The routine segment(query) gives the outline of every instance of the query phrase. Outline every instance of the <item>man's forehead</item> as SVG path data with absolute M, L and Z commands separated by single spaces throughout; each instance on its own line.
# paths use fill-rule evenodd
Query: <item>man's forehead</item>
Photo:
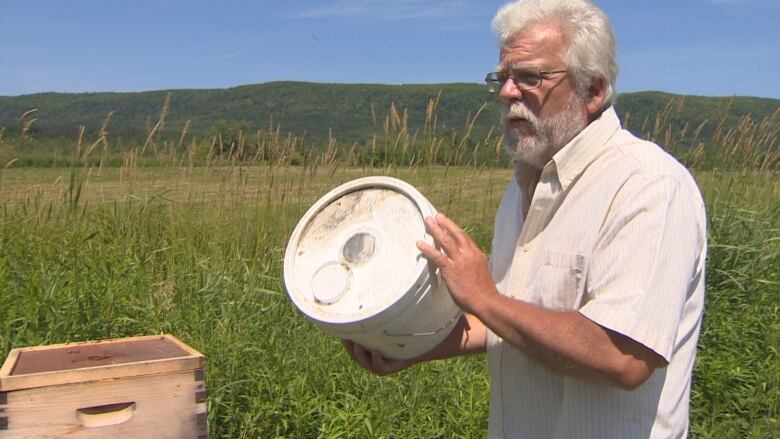
M 564 46 L 565 35 L 561 28 L 557 23 L 551 22 L 542 22 L 528 25 L 513 33 L 502 45 L 501 50 L 502 52 L 516 48 L 530 46 L 548 46 L 552 45 L 559 46 Z
M 505 66 L 516 64 L 537 65 L 541 62 L 556 64 L 562 61 L 565 56 L 566 47 L 563 33 L 558 25 L 551 23 L 537 23 L 525 27 L 512 35 L 500 49 L 500 63 Z

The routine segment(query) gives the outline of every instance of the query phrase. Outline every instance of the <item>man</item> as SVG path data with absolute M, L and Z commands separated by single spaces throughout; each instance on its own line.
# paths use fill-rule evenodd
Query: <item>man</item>
M 425 221 L 438 249 L 418 242 L 419 250 L 439 268 L 451 294 L 466 316 L 451 335 L 431 352 L 412 360 L 391 360 L 346 340 L 346 349 L 359 365 L 379 374 L 391 373 L 422 361 L 487 351 L 491 384 L 489 436 L 499 438 L 679 438 L 687 435 L 690 382 L 703 307 L 706 230 L 704 208 L 700 194 L 689 172 L 656 145 L 638 139 L 622 129 L 612 106 L 617 69 L 613 31 L 604 13 L 585 0 L 521 0 L 502 7 L 492 22 L 501 44 L 499 69 L 486 78 L 489 88 L 499 93 L 506 145 L 515 162 L 515 181 L 510 183 L 497 212 L 490 264 L 472 239 L 443 214 Z

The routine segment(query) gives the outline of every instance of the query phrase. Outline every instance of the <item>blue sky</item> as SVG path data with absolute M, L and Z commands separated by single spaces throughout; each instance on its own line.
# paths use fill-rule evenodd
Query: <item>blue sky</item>
M 135 91 L 190 88 L 221 88 L 278 80 L 355 83 L 419 83 L 480 82 L 497 61 L 498 49 L 490 29 L 490 18 L 505 1 L 481 0 L 298 0 L 270 1 L 130 0 L 0 0 L 0 96 L 46 92 Z M 610 15 L 618 40 L 618 55 L 621 68 L 617 89 L 622 92 L 650 90 L 710 96 L 747 95 L 780 99 L 780 0 L 599 0 L 595 2 Z

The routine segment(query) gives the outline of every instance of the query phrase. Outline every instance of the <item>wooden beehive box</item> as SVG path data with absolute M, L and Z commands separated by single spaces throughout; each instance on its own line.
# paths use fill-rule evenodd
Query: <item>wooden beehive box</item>
M 12 350 L 0 370 L 0 439 L 87 438 L 182 438 L 205 439 L 208 435 L 206 406 L 205 357 L 170 334 L 16 349 Z

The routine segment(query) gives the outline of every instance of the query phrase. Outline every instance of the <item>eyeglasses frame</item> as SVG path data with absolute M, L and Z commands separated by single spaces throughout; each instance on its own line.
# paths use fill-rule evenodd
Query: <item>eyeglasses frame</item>
M 540 88 L 544 79 L 549 79 L 547 76 L 551 74 L 568 72 L 568 69 L 549 70 L 551 69 L 543 69 L 537 66 L 523 66 L 514 68 L 506 69 L 510 71 L 502 70 L 489 73 L 486 75 L 485 80 L 489 93 L 498 93 L 501 89 L 508 79 L 512 79 L 515 86 L 522 91 L 528 91 Z M 514 73 L 510 73 L 518 71 L 522 71 L 528 73 L 534 73 L 539 78 L 539 82 L 536 86 L 530 87 L 518 84 Z M 498 87 L 494 89 L 490 85 L 490 81 L 499 82 Z

